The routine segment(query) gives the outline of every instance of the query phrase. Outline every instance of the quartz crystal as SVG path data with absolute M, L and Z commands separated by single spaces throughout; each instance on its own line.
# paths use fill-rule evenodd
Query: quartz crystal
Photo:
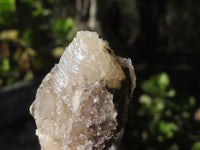
M 60 59 L 59 63 L 54 66 L 50 72 L 46 75 L 37 91 L 36 98 L 30 108 L 30 112 L 35 119 L 37 127 L 36 133 L 38 136 L 42 150 L 98 150 L 107 149 L 114 150 L 118 149 L 120 140 L 123 134 L 125 123 L 127 119 L 127 111 L 132 98 L 133 91 L 135 87 L 135 76 L 133 67 L 130 59 L 128 59 L 117 57 L 106 43 L 106 42 L 99 38 L 97 33 L 86 31 L 79 31 L 76 36 L 66 49 Z

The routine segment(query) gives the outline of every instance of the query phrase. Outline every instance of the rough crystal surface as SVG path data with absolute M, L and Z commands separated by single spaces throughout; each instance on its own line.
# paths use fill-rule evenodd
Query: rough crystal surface
M 79 31 L 72 42 L 66 49 L 60 59 L 59 63 L 54 66 L 50 72 L 46 75 L 37 91 L 36 98 L 31 107 L 30 110 L 36 121 L 37 127 L 36 134 L 38 135 L 41 147 L 44 150 L 95 150 L 110 149 L 114 150 L 118 148 L 119 141 L 123 133 L 123 129 L 127 118 L 128 107 L 130 103 L 135 85 L 135 76 L 133 67 L 130 59 L 126 59 L 117 57 L 105 42 L 99 38 L 95 32 L 83 31 Z

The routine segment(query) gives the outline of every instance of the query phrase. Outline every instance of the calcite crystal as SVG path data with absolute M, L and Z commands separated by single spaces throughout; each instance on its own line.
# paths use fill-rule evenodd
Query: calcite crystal
M 124 126 L 127 119 L 127 111 L 132 98 L 133 91 L 135 87 L 135 76 L 133 67 L 130 59 L 128 59 L 117 57 L 107 44 L 103 40 L 99 38 L 97 33 L 86 31 L 79 31 L 73 41 L 66 49 L 60 59 L 59 63 L 54 66 L 50 72 L 46 75 L 37 91 L 36 98 L 30 108 L 31 113 L 35 119 L 37 127 L 36 134 L 38 135 L 41 147 L 44 150 L 98 150 L 107 149 L 114 150 L 118 149 L 119 142 L 123 134 Z

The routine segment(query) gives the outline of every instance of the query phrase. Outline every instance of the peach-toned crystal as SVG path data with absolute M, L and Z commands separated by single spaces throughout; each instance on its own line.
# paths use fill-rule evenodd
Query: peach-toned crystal
M 79 31 L 73 41 L 66 49 L 60 59 L 59 63 L 54 66 L 50 72 L 46 75 L 37 91 L 36 98 L 30 109 L 31 113 L 34 117 L 36 122 L 37 128 L 36 134 L 38 135 L 41 147 L 44 150 L 94 150 L 110 149 L 114 150 L 118 148 L 119 141 L 123 133 L 123 129 L 127 118 L 128 107 L 130 103 L 135 85 L 135 76 L 133 67 L 130 59 L 126 59 L 117 57 L 105 42 L 98 37 L 97 33 L 86 31 Z

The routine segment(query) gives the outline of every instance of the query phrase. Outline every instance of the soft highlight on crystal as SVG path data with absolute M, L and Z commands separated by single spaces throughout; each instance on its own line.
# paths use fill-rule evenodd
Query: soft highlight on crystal
M 123 134 L 125 124 L 127 120 L 127 113 L 132 97 L 133 91 L 135 87 L 135 76 L 133 67 L 130 59 L 121 58 L 116 56 L 109 46 L 103 40 L 99 38 L 97 33 L 86 31 L 79 31 L 73 41 L 66 49 L 60 59 L 59 63 L 54 66 L 50 72 L 46 75 L 37 91 L 36 98 L 31 106 L 30 111 L 35 119 L 37 127 L 36 134 L 38 135 L 41 147 L 44 150 L 87 150 L 118 149 L 121 138 Z

